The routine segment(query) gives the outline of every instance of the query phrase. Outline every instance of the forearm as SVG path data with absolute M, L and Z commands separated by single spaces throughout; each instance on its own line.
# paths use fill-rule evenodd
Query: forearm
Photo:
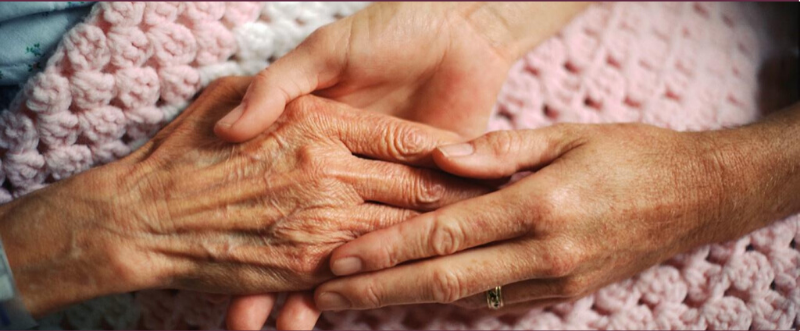
M 118 254 L 120 242 L 106 235 L 103 229 L 103 214 L 114 198 L 107 189 L 88 190 L 88 188 L 109 183 L 95 183 L 99 185 L 85 185 L 96 175 L 92 172 L 71 178 L 30 194 L 0 207 L 0 234 L 16 283 L 26 306 L 35 318 L 66 305 L 104 295 L 134 290 L 125 283 L 133 277 L 123 266 Z
M 497 48 L 514 59 L 518 58 L 537 45 L 562 29 L 574 16 L 582 11 L 587 7 L 589 3 L 577 2 L 482 2 L 462 5 L 461 13 L 470 23 L 475 30 L 482 34 Z
M 800 212 L 800 153 L 800 102 L 757 123 L 739 128 L 705 133 L 710 148 L 709 152 L 717 161 L 717 166 L 710 169 L 720 182 L 720 204 L 719 236 L 715 241 L 733 239 L 795 213 Z

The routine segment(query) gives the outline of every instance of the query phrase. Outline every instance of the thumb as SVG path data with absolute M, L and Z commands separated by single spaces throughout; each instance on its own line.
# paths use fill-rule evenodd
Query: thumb
M 298 97 L 335 84 L 344 62 L 342 57 L 335 54 L 339 47 L 326 50 L 327 40 L 331 40 L 330 33 L 315 33 L 295 49 L 279 59 L 254 77 L 240 105 L 236 107 L 216 123 L 214 130 L 217 136 L 227 141 L 238 142 L 249 140 L 267 129 L 283 112 L 286 104 Z
M 469 142 L 459 144 L 440 146 L 434 151 L 433 156 L 435 163 L 443 170 L 456 175 L 464 177 L 484 179 L 493 179 L 506 177 L 520 171 L 533 170 L 544 166 L 578 145 L 580 141 L 575 125 L 561 124 L 545 128 L 533 130 L 515 130 L 490 132 Z

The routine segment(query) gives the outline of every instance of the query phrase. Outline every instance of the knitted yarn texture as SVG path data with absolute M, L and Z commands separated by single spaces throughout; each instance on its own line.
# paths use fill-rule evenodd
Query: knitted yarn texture
M 0 201 L 6 202 L 64 178 L 127 155 L 177 115 L 203 86 L 221 76 L 254 74 L 290 50 L 315 29 L 364 7 L 364 3 L 143 3 L 115 2 L 97 4 L 85 22 L 74 27 L 64 38 L 42 72 L 31 78 L 11 105 L 0 114 Z M 610 122 L 642 122 L 677 130 L 707 130 L 750 123 L 759 117 L 757 76 L 770 42 L 751 4 L 713 3 L 617 3 L 592 6 L 561 31 L 515 63 L 499 96 L 488 130 L 535 128 L 561 122 L 603 123 Z M 706 246 L 676 257 L 627 280 L 612 284 L 576 302 L 499 317 L 477 314 L 445 305 L 420 305 L 323 314 L 318 327 L 353 329 L 631 329 L 655 328 L 686 329 L 788 329 L 800 326 L 800 249 L 800 217 L 795 215 L 728 243 Z M 42 327 L 109 328 L 221 328 L 229 297 L 185 291 L 152 290 L 100 298 L 76 305 L 41 320 Z

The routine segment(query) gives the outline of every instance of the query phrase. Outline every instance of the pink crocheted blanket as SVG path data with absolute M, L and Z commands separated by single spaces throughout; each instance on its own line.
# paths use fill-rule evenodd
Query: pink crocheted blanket
M 292 48 L 313 30 L 365 6 L 357 3 L 115 3 L 98 3 L 86 20 L 67 33 L 42 73 L 33 76 L 9 108 L 0 114 L 0 183 L 0 202 L 6 202 L 53 182 L 126 155 L 177 115 L 200 89 L 218 76 L 255 73 Z M 753 122 L 759 117 L 757 76 L 771 42 L 763 32 L 764 20 L 747 4 L 713 3 L 621 3 L 595 5 L 515 64 L 498 99 L 489 130 L 536 128 L 559 122 L 642 122 L 678 130 L 707 130 Z M 362 312 L 325 313 L 320 321 L 321 328 L 442 329 L 476 328 L 481 329 L 646 329 L 788 329 L 800 326 L 800 250 L 800 217 L 793 216 L 731 242 L 707 246 L 671 259 L 636 276 L 604 288 L 576 302 L 504 317 L 484 316 L 441 305 L 393 307 Z M 188 291 L 145 291 L 91 300 L 41 320 L 42 327 L 113 328 L 221 328 L 227 301 Z

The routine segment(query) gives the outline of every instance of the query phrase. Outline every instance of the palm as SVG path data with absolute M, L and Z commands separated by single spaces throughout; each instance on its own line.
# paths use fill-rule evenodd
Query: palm
M 356 107 L 384 113 L 454 131 L 468 137 L 479 136 L 485 129 L 489 114 L 497 93 L 507 73 L 508 61 L 502 57 L 459 16 L 450 14 L 446 20 L 431 11 L 428 18 L 418 10 L 410 11 L 406 7 L 394 5 L 385 5 L 372 7 L 338 23 L 349 25 L 343 70 L 334 85 L 315 93 Z

